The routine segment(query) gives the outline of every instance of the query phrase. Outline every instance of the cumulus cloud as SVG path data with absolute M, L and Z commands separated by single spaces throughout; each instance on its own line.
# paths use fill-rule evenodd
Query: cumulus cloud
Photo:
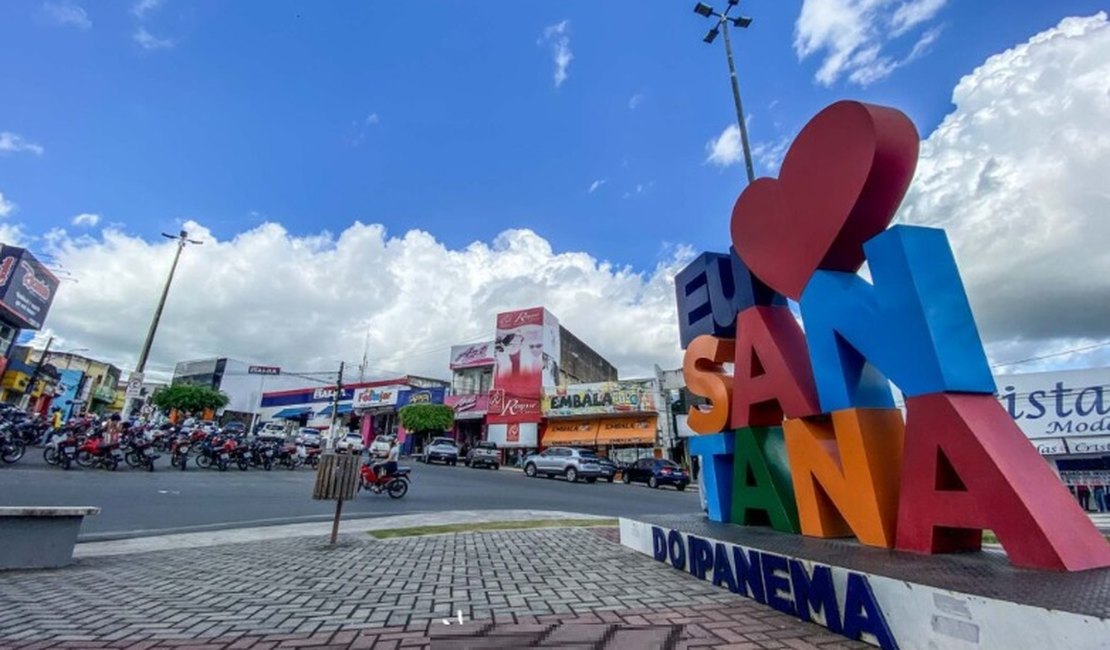
M 737 163 L 743 160 L 743 152 L 739 127 L 735 124 L 731 124 L 723 130 L 719 136 L 708 141 L 705 146 L 707 154 L 706 162 L 722 167 L 726 167 Z
M 638 273 L 579 252 L 555 252 L 547 241 L 530 230 L 507 230 L 490 243 L 476 242 L 462 249 L 449 249 L 428 233 L 417 230 L 390 237 L 382 226 L 355 223 L 335 237 L 329 235 L 295 236 L 273 222 L 221 241 L 195 222 L 183 227 L 204 243 L 184 251 L 153 350 L 150 371 L 165 373 L 179 360 L 222 355 L 306 370 L 332 370 L 339 360 L 359 360 L 369 331 L 371 369 L 377 373 L 406 372 L 445 377 L 449 345 L 492 336 L 496 312 L 545 304 L 570 329 L 614 363 L 625 376 L 650 374 L 653 362 L 674 367 L 680 362 L 673 302 L 673 276 L 691 257 L 683 248 L 648 273 Z M 56 231 L 46 236 L 44 250 L 79 281 L 59 291 L 46 326 L 65 343 L 87 347 L 124 368 L 132 366 L 173 254 L 173 242 L 148 242 L 108 227 L 97 237 Z
M 569 20 L 564 20 L 556 24 L 548 26 L 544 29 L 542 37 L 537 43 L 549 46 L 555 67 L 553 79 L 556 87 L 560 87 L 568 77 L 568 68 L 573 58 L 573 54 L 570 48 L 569 27 Z
M 0 132 L 0 154 L 24 152 L 32 153 L 37 156 L 41 156 L 44 152 L 44 148 L 40 145 L 29 141 L 16 133 L 6 132 Z
M 1106 172 L 1110 164 L 1110 28 L 1105 13 L 1069 19 L 1017 46 L 992 57 L 960 81 L 952 94 L 955 108 L 923 143 L 916 176 L 899 216 L 905 222 L 947 228 L 983 335 L 991 345 L 993 360 L 1003 362 L 1071 349 L 1110 338 L 1110 256 L 1104 245 L 1110 238 L 1110 194 L 1106 189 Z M 1050 363 L 1068 362 L 1066 355 Z
M 141 19 L 145 18 L 148 13 L 158 8 L 162 4 L 162 0 L 140 0 L 132 6 L 132 13 L 137 17 Z
M 630 110 L 634 110 L 643 102 L 644 98 L 644 94 L 636 93 L 629 99 L 628 106 Z
M 71 223 L 75 226 L 94 227 L 99 224 L 101 219 L 100 215 L 92 213 L 82 213 L 77 215 L 72 219 Z
M 607 183 L 607 179 L 599 179 L 593 181 L 588 189 L 588 193 L 593 193 L 599 189 L 605 184 Z
M 6 199 L 5 198 L 2 192 L 0 192 L 0 218 L 6 217 L 14 211 L 16 207 L 14 203 Z
M 794 48 L 800 60 L 819 53 L 823 54 L 824 58 L 816 74 L 816 81 L 829 87 L 845 74 L 850 82 L 865 86 L 886 77 L 896 69 L 920 57 L 939 35 L 939 31 L 918 38 L 908 54 L 898 57 L 887 53 L 896 39 L 931 21 L 946 4 L 946 0 L 804 0 L 795 28 Z
M 88 29 L 92 27 L 92 22 L 89 18 L 86 11 L 80 6 L 71 2 L 48 2 L 44 3 L 43 8 L 47 16 L 60 25 L 73 26 L 82 29 Z
M 174 47 L 175 43 L 172 39 L 158 37 L 149 32 L 145 27 L 139 27 L 133 34 L 133 40 L 144 49 L 151 50 L 168 49 Z

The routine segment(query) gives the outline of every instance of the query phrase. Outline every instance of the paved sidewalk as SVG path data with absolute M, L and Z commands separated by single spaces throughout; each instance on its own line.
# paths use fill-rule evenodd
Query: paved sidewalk
M 663 648 L 863 648 L 828 632 L 712 586 L 615 544 L 615 529 L 540 529 L 377 540 L 363 534 L 345 534 L 335 549 L 319 538 L 302 537 L 112 556 L 86 557 L 64 570 L 7 572 L 0 581 L 0 648 L 92 647 L 265 649 L 303 647 L 363 648 L 432 647 L 432 633 L 448 632 L 443 618 L 516 625 L 567 628 L 562 634 L 608 634 L 608 624 L 639 628 L 667 627 Z M 490 647 L 456 641 L 449 647 Z

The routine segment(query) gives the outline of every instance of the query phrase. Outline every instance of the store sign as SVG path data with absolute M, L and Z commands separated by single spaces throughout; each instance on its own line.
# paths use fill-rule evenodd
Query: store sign
M 561 357 L 560 326 L 557 319 L 542 307 L 498 314 L 493 353 L 495 358 L 493 381 L 490 397 L 490 422 L 538 422 L 540 418 L 540 403 L 545 388 L 555 388 L 559 374 L 558 364 Z
M 1033 441 L 1039 453 L 1043 456 L 1049 456 L 1064 455 L 1068 454 L 1068 447 L 1064 439 L 1042 439 Z
M 59 283 L 58 279 L 48 270 L 28 251 L 22 248 L 7 246 L 0 246 L 0 313 L 0 317 L 21 329 L 39 330 L 45 320 Z
M 280 367 L 260 366 L 255 366 L 253 365 L 248 367 L 248 374 L 257 375 L 280 375 L 281 371 Z
M 489 341 L 480 343 L 468 345 L 455 346 L 451 347 L 451 356 L 450 369 L 456 369 L 492 365 L 494 364 L 494 341 Z
M 998 376 L 996 380 L 999 400 L 1025 434 L 1031 439 L 1064 436 L 1101 435 L 1110 434 L 1110 369 L 1095 369 Z
M 355 390 L 352 399 L 352 408 L 357 409 L 374 408 L 379 407 L 396 405 L 399 397 L 399 390 L 392 388 L 360 388 Z
M 496 443 L 499 448 L 538 448 L 538 424 L 526 422 L 513 423 L 489 424 L 487 438 L 491 442 Z
M 487 420 L 492 423 L 503 423 L 538 422 L 541 414 L 540 400 L 527 397 L 515 396 L 507 396 L 504 390 L 496 389 L 489 393 Z
M 440 404 L 444 403 L 446 389 L 443 387 L 436 387 L 432 388 L 417 388 L 405 389 L 398 391 L 398 396 L 395 403 L 398 408 L 411 404 Z
M 454 409 L 456 419 L 479 419 L 485 416 L 489 403 L 487 394 L 476 394 L 478 395 L 447 396 L 443 402 Z
M 559 417 L 583 415 L 625 414 L 643 412 L 657 412 L 655 393 L 650 387 L 645 388 L 643 384 L 632 382 L 606 382 L 604 383 L 582 384 L 558 387 L 545 393 L 542 403 L 542 411 L 546 417 Z
M 1110 454 L 1110 436 L 1098 436 L 1096 437 L 1070 438 L 1066 439 L 1067 448 L 1074 454 Z

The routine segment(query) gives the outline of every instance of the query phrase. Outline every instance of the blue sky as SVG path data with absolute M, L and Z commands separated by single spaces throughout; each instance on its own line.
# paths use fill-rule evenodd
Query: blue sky
M 44 148 L 42 156 L 0 156 L 0 192 L 19 206 L 18 216 L 32 234 L 69 225 L 75 214 L 93 213 L 147 239 L 191 217 L 223 239 L 271 219 L 297 234 L 342 230 L 354 220 L 382 223 L 394 234 L 424 228 L 453 249 L 513 227 L 532 227 L 558 250 L 582 250 L 620 265 L 651 268 L 670 241 L 717 249 L 726 247 L 729 210 L 741 186 L 742 167 L 706 164 L 706 146 L 734 117 L 721 40 L 709 47 L 700 41 L 709 24 L 683 2 L 342 2 L 188 3 L 168 0 L 139 16 L 125 3 L 84 3 L 85 20 L 92 25 L 60 24 L 54 11 L 66 3 L 7 2 L 0 6 L 0 75 L 7 101 L 0 102 L 0 127 Z M 1092 14 L 1101 2 L 950 2 L 933 19 L 889 42 L 883 52 L 904 57 L 928 27 L 941 30 L 924 55 L 865 88 L 841 78 L 827 87 L 815 81 L 822 53 L 798 60 L 793 41 L 800 3 L 751 0 L 740 5 L 756 22 L 734 38 L 753 142 L 772 145 L 795 132 L 814 112 L 837 98 L 850 97 L 901 106 L 927 135 L 951 108 L 950 94 L 957 81 L 990 55 L 1055 24 L 1062 16 Z M 564 83 L 554 84 L 551 42 L 541 43 L 546 27 L 564 22 L 572 56 Z M 133 38 L 139 28 L 170 46 L 145 49 Z
M 172 253 L 159 233 L 186 225 L 205 243 L 184 255 L 151 358 L 160 373 L 182 359 L 229 355 L 257 363 L 323 369 L 367 355 L 384 368 L 441 376 L 450 344 L 488 338 L 496 312 L 543 304 L 630 377 L 680 364 L 672 277 L 694 251 L 728 249 L 730 209 L 744 184 L 722 41 L 702 43 L 710 22 L 692 12 L 694 2 L 293 2 L 16 0 L 0 3 L 0 238 L 42 252 L 65 279 L 40 337 L 54 334 L 59 348 L 85 347 L 126 369 L 133 364 Z M 743 0 L 753 26 L 733 35 L 759 175 L 775 175 L 785 144 L 812 115 L 836 100 L 849 98 L 896 106 L 915 120 L 923 141 L 920 162 L 901 214 L 909 223 L 947 227 L 992 363 L 1052 356 L 1017 370 L 1110 364 L 1110 259 L 1074 253 L 1110 236 L 1110 198 L 1096 192 L 1110 163 L 1110 24 L 1100 2 L 909 0 Z

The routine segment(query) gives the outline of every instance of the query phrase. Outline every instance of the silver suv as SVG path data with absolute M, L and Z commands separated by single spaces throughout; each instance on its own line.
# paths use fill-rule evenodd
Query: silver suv
M 564 447 L 551 447 L 538 454 L 531 455 L 526 458 L 524 464 L 525 474 L 530 477 L 545 476 L 564 476 L 568 482 L 576 482 L 579 478 L 583 478 L 589 483 L 595 483 L 601 474 L 601 468 L 593 451 Z

